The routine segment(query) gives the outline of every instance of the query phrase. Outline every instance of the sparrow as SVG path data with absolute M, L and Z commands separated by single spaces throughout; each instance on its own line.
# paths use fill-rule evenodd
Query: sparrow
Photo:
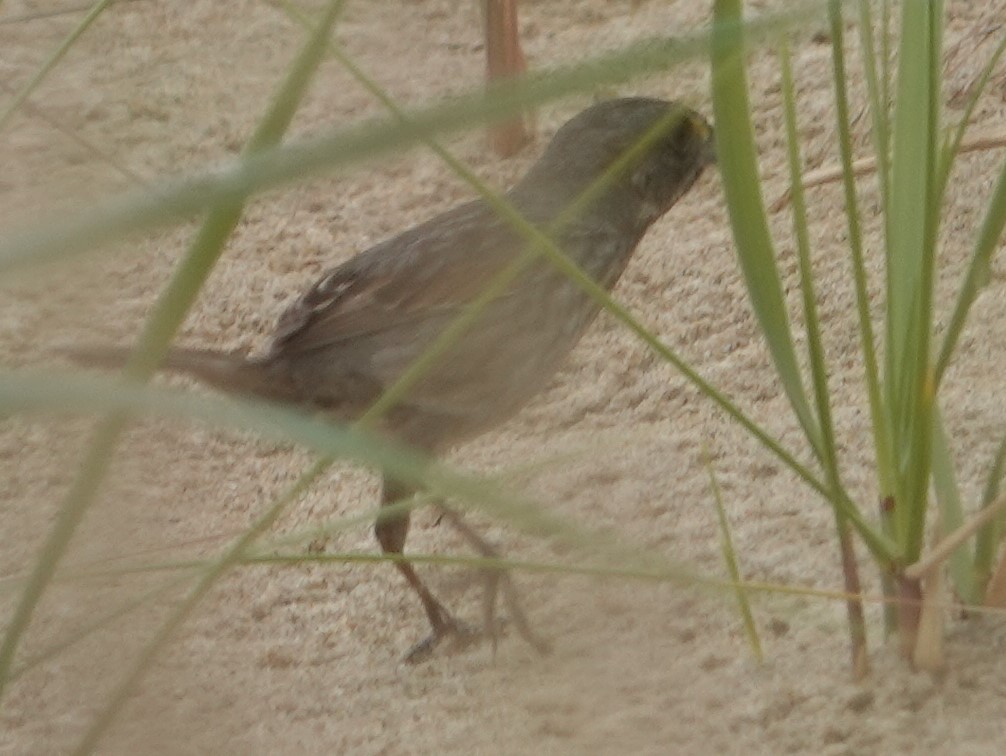
M 189 374 L 217 389 L 322 413 L 343 424 L 356 420 L 400 377 L 495 278 L 530 248 L 525 237 L 482 198 L 457 206 L 380 243 L 328 271 L 280 315 L 271 346 L 263 354 L 174 347 L 164 360 L 163 369 Z M 699 113 L 679 103 L 642 97 L 605 100 L 588 107 L 559 128 L 539 159 L 504 198 L 596 282 L 608 291 L 616 284 L 648 228 L 671 209 L 715 159 L 712 127 Z M 540 254 L 531 258 L 393 407 L 380 418 L 378 430 L 433 457 L 507 420 L 544 388 L 601 309 L 596 301 Z M 542 653 L 549 645 L 532 631 L 507 571 L 487 570 L 481 630 L 460 621 L 435 597 L 409 562 L 398 557 L 394 564 L 419 597 L 432 632 L 409 652 L 406 661 L 425 660 L 441 642 L 452 637 L 461 647 L 488 635 L 496 645 L 499 627 L 495 614 L 499 590 L 519 635 Z M 410 512 L 397 509 L 376 521 L 375 534 L 384 553 L 401 557 L 410 525 Z M 123 365 L 129 348 L 75 348 L 70 356 L 80 363 L 109 367 Z M 445 519 L 484 557 L 498 558 L 498 551 L 442 502 L 436 505 Z M 417 492 L 401 481 L 383 476 L 381 506 L 406 500 Z

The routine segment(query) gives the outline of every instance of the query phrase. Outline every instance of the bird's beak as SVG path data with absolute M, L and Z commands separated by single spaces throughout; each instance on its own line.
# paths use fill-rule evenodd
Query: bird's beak
M 706 142 L 703 156 L 705 165 L 715 165 L 718 161 L 715 143 L 714 134 L 712 130 L 710 130 L 709 138 Z
M 702 140 L 704 145 L 702 157 L 702 165 L 708 165 L 717 163 L 715 147 L 714 128 L 703 118 L 697 114 L 691 114 L 688 118 L 690 119 L 693 130 Z

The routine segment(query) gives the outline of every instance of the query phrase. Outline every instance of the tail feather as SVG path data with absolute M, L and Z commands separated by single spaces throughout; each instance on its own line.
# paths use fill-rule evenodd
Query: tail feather
M 229 352 L 192 348 L 171 348 L 161 365 L 161 369 L 190 375 L 215 388 L 234 393 L 281 400 L 285 398 L 286 392 L 272 365 L 265 361 L 250 359 L 240 352 Z M 127 347 L 101 346 L 78 347 L 74 346 L 61 349 L 62 354 L 82 366 L 115 369 L 125 367 L 133 350 Z

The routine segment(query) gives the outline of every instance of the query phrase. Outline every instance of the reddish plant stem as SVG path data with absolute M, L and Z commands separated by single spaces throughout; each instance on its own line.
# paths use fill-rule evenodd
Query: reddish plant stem
M 517 0 L 485 0 L 487 72 L 489 84 L 516 77 L 526 71 L 526 62 L 520 47 L 517 12 Z M 513 155 L 532 140 L 531 128 L 525 115 L 519 114 L 505 122 L 491 127 L 489 136 L 492 147 L 500 156 L 507 157 Z

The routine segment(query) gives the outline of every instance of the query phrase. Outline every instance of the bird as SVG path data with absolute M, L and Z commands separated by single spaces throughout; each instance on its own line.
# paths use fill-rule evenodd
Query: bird
M 192 376 L 215 389 L 322 413 L 343 424 L 357 420 L 436 340 L 501 272 L 529 250 L 528 238 L 481 197 L 449 209 L 366 250 L 327 271 L 280 315 L 270 347 L 263 354 L 184 347 L 172 348 L 160 367 Z M 679 102 L 640 96 L 609 99 L 592 104 L 560 127 L 526 175 L 504 194 L 505 200 L 598 284 L 611 291 L 647 230 L 687 192 L 715 157 L 713 128 L 701 114 Z M 544 388 L 600 310 L 599 303 L 544 256 L 532 256 L 485 305 L 475 319 L 379 421 L 379 431 L 434 458 L 507 420 Z M 377 516 L 374 530 L 379 545 L 418 596 L 432 631 L 406 654 L 406 662 L 424 661 L 448 638 L 461 648 L 489 635 L 495 650 L 500 624 L 494 615 L 500 590 L 515 628 L 532 647 L 545 654 L 551 645 L 532 630 L 506 570 L 486 570 L 481 629 L 458 620 L 432 592 L 403 555 L 410 522 L 409 509 L 396 508 L 387 516 Z M 64 350 L 75 362 L 107 368 L 125 364 L 130 348 L 97 346 Z M 498 558 L 498 551 L 443 502 L 437 503 L 440 513 L 483 557 Z M 406 483 L 383 474 L 380 510 L 419 493 Z

